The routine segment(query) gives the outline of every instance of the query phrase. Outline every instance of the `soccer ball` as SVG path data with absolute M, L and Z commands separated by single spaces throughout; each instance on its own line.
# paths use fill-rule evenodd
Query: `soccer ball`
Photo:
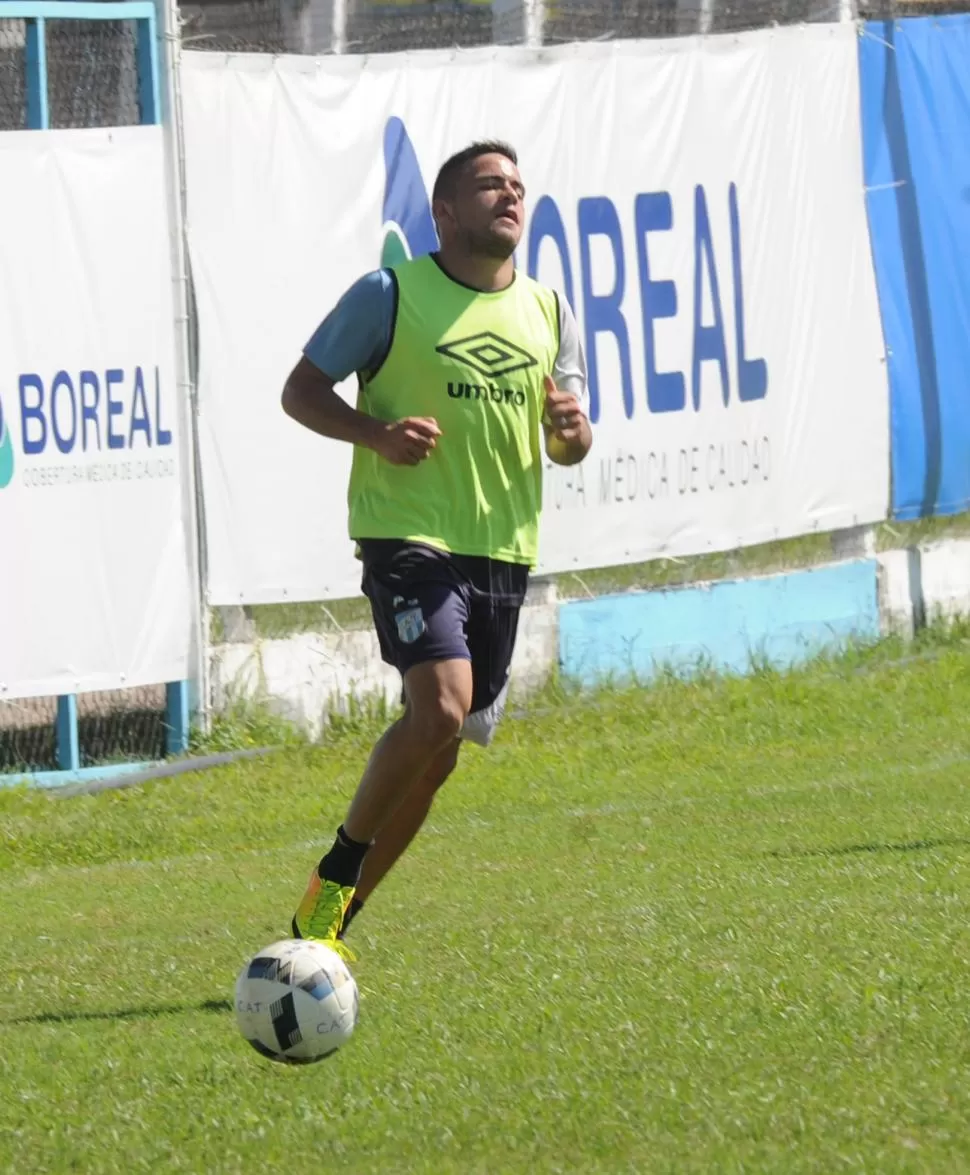
M 263 949 L 242 968 L 235 986 L 235 1006 L 237 1022 L 243 1036 L 263 1056 L 282 1063 L 305 1064 L 321 1060 L 334 1052 L 350 1038 L 357 1022 L 359 997 L 356 983 L 342 958 L 328 946 L 315 940 L 287 939 L 275 942 Z

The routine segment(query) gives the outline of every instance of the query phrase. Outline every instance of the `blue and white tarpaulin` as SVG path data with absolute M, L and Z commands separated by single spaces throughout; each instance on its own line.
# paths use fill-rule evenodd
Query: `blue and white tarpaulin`
M 360 576 L 345 529 L 349 448 L 306 434 L 279 410 L 279 392 L 305 341 L 347 285 L 387 257 L 435 247 L 427 196 L 442 160 L 477 137 L 504 137 L 517 147 L 528 192 L 528 223 L 516 263 L 560 290 L 576 310 L 587 352 L 595 443 L 583 467 L 547 470 L 540 570 L 551 572 L 711 551 L 882 519 L 888 509 L 888 399 L 885 360 L 863 192 L 856 27 L 846 24 L 766 30 L 730 37 L 572 45 L 536 53 L 514 49 L 317 59 L 185 53 L 183 74 L 189 245 L 199 307 L 201 460 L 209 538 L 210 598 L 214 604 L 308 599 L 356 593 Z
M 192 506 L 188 491 L 185 435 L 175 373 L 175 323 L 162 128 L 148 126 L 98 130 L 18 131 L 0 135 L 0 168 L 11 179 L 0 190 L 0 382 L 0 699 L 131 687 L 189 678 L 196 596 L 190 546 Z
M 869 216 L 888 357 L 891 392 L 893 515 L 903 520 L 970 509 L 970 15 L 866 23 L 860 45 L 864 151 Z

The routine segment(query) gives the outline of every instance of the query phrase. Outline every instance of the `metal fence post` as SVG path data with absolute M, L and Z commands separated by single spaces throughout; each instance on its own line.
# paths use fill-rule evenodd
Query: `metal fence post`
M 58 697 L 55 733 L 57 762 L 60 769 L 67 771 L 79 770 L 80 763 L 77 705 L 77 696 L 72 694 Z
M 47 87 L 47 72 L 45 20 L 42 16 L 35 19 L 28 19 L 26 23 L 26 103 L 27 125 L 28 129 L 47 129 L 49 125 L 49 111 Z
M 530 48 L 538 48 L 542 46 L 546 11 L 546 0 L 493 0 L 492 8 L 493 26 L 493 42 L 504 44 L 522 44 Z
M 283 0 L 281 11 L 283 26 L 283 41 L 286 52 L 304 54 L 342 54 L 347 52 L 348 0 Z

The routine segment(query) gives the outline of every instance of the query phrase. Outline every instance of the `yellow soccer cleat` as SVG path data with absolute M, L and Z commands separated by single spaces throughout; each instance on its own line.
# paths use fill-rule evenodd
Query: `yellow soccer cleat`
M 356 962 L 356 956 L 338 936 L 342 928 L 345 914 L 355 893 L 355 886 L 343 886 L 320 878 L 315 868 L 310 877 L 307 889 L 292 920 L 292 933 L 294 938 L 320 940 L 348 962 Z

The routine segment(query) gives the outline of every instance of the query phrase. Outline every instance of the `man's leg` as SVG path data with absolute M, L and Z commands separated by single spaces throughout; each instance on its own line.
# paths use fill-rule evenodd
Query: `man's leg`
M 470 618 L 468 644 L 472 657 L 472 705 L 476 708 L 470 715 L 462 732 L 462 737 L 486 746 L 490 743 L 503 708 L 508 684 L 508 675 L 518 627 L 519 607 L 482 599 Z M 429 813 L 436 792 L 452 772 L 456 763 L 461 740 L 456 740 L 436 757 L 420 780 L 410 790 L 391 819 L 380 832 L 367 854 L 354 897 L 349 907 L 341 928 L 345 931 L 368 897 L 414 838 Z
M 355 897 L 355 904 L 362 904 L 400 857 L 419 831 L 429 812 L 436 793 L 453 771 L 457 762 L 461 740 L 455 739 L 436 756 L 419 780 L 411 787 L 394 814 L 377 835 L 365 859 Z
M 295 937 L 314 938 L 335 945 L 360 877 L 364 859 L 371 844 L 415 786 L 422 780 L 434 761 L 456 741 L 472 701 L 472 671 L 470 661 L 457 659 L 425 662 L 414 666 L 405 673 L 406 706 L 404 715 L 387 730 L 374 749 L 334 843 L 313 874 L 291 927 Z
M 405 713 L 385 734 L 375 747 L 344 821 L 345 833 L 353 840 L 370 843 L 431 765 L 457 738 L 471 706 L 472 694 L 472 669 L 470 660 L 456 659 L 420 664 L 408 670 L 404 677 L 406 700 Z

